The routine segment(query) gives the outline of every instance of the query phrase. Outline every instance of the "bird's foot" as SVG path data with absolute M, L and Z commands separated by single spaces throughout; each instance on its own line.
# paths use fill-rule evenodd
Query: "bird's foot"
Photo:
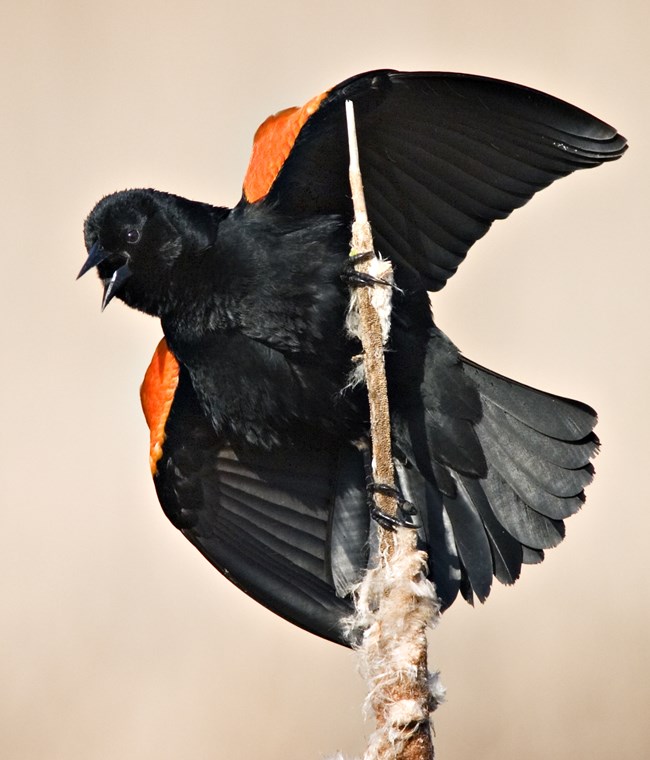
M 369 501 L 371 517 L 383 528 L 388 531 L 392 531 L 400 527 L 414 529 L 421 527 L 420 522 L 417 518 L 418 512 L 416 507 L 412 503 L 405 499 L 399 490 L 393 486 L 384 483 L 370 482 L 367 487 L 370 497 Z M 378 507 L 374 497 L 377 493 L 394 498 L 397 502 L 397 510 L 395 516 L 387 514 Z
M 375 277 L 368 273 L 358 271 L 355 267 L 358 263 L 376 257 L 373 251 L 358 253 L 351 253 L 348 257 L 347 261 L 341 274 L 341 279 L 350 287 L 370 287 L 378 285 L 393 288 L 395 287 L 393 283 L 381 278 Z

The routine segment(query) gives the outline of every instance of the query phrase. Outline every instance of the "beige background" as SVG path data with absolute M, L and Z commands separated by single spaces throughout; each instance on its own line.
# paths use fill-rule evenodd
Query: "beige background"
M 84 258 L 81 230 L 84 216 L 103 194 L 124 187 L 151 186 L 223 205 L 236 202 L 254 128 L 267 114 L 305 99 L 353 73 L 376 67 L 469 71 L 518 81 L 556 94 L 614 123 L 633 143 L 625 160 L 557 183 L 480 242 L 434 306 L 439 323 L 471 358 L 521 381 L 588 401 L 600 410 L 603 448 L 586 508 L 568 523 L 568 540 L 512 589 L 496 588 L 486 606 L 473 610 L 458 602 L 431 637 L 431 661 L 441 669 L 450 694 L 435 719 L 439 759 L 638 758 L 650 756 L 649 698 L 648 439 L 647 241 L 649 149 L 647 3 L 606 0 L 469 2 L 286 2 L 5 2 L 1 14 L 0 214 L 2 218 L 2 339 L 0 570 L 0 757 L 10 760 L 318 759 L 338 749 L 357 754 L 365 744 L 359 709 L 363 689 L 352 654 L 286 625 L 230 586 L 168 524 L 157 504 L 147 467 L 147 433 L 138 402 L 138 385 L 160 332 L 157 323 L 116 303 L 100 315 L 100 285 L 90 279 L 73 281 Z

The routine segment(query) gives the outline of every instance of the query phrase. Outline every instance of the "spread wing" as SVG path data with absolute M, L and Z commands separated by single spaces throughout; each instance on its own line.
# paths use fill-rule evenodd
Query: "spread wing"
M 286 619 L 324 638 L 349 645 L 341 623 L 352 611 L 347 592 L 367 565 L 368 510 L 366 506 L 365 473 L 361 454 L 350 445 L 337 450 L 235 450 L 224 437 L 218 435 L 201 410 L 186 369 L 179 368 L 172 401 L 164 421 L 164 432 L 153 478 L 160 503 L 169 519 L 218 570 L 253 598 Z M 175 362 L 165 345 L 159 350 L 145 381 L 144 400 L 163 395 L 157 367 L 165 353 Z
M 407 73 L 384 70 L 358 75 L 311 100 L 302 108 L 289 109 L 269 118 L 258 130 L 244 186 L 243 202 L 267 202 L 286 214 L 337 213 L 351 215 L 348 182 L 348 153 L 344 106 L 347 98 L 354 102 L 361 161 L 367 205 L 378 251 L 397 262 L 402 273 L 419 277 L 429 290 L 440 290 L 454 273 L 473 243 L 485 234 L 494 220 L 503 219 L 556 179 L 574 171 L 619 158 L 626 149 L 626 141 L 616 130 L 580 109 L 538 91 L 494 79 L 451 73 Z

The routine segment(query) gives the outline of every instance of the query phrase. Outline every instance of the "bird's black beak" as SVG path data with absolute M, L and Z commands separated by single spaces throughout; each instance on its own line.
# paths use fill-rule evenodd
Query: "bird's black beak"
M 102 302 L 102 312 L 111 300 L 118 292 L 126 280 L 130 277 L 131 273 L 128 260 L 113 271 L 112 275 L 102 278 L 104 285 L 104 290 Z M 98 240 L 92 246 L 89 252 L 88 257 L 77 276 L 78 279 L 91 269 L 98 266 L 108 259 L 112 254 L 101 247 Z
M 107 305 L 118 292 L 123 284 L 132 274 L 128 261 L 114 271 L 111 277 L 104 280 L 104 291 L 102 303 L 102 311 L 105 309 Z
M 97 266 L 105 260 L 110 254 L 101 247 L 99 241 L 96 241 L 90 249 L 88 257 L 77 276 L 78 279 L 91 269 Z

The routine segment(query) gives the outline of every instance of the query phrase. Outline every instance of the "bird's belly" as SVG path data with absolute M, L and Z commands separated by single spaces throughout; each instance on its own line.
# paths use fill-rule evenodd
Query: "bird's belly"
M 198 399 L 216 431 L 227 433 L 231 440 L 265 448 L 289 445 L 323 444 L 321 439 L 348 438 L 357 425 L 359 415 L 355 398 L 344 390 L 346 375 L 346 362 L 330 362 L 317 358 L 292 357 L 238 333 L 227 333 L 218 336 L 213 335 L 202 346 L 185 347 L 179 352 L 173 347 L 178 359 L 188 368 Z

